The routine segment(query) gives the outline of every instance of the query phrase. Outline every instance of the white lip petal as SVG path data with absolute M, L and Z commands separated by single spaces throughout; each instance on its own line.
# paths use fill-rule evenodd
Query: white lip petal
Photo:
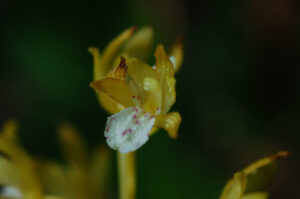
M 149 133 L 153 126 L 155 122 L 155 117 L 151 116 L 151 114 L 138 107 L 131 107 L 126 109 L 108 118 L 107 121 L 105 130 L 104 135 L 109 146 L 114 149 L 118 150 L 122 153 L 126 153 L 137 150 L 139 148 L 148 141 L 149 137 Z
M 13 198 L 23 198 L 22 194 L 17 188 L 10 186 L 4 186 L 1 191 L 0 194 L 0 196 L 4 197 Z

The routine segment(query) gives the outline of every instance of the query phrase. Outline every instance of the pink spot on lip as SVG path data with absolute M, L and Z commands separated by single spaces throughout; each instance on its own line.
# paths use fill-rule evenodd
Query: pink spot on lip
M 134 111 L 138 113 L 138 108 L 134 107 Z
M 132 132 L 132 129 L 127 129 L 123 131 L 122 134 L 124 136 L 127 134 Z
M 140 121 L 136 120 L 138 121 L 135 121 L 135 124 L 140 124 Z
M 136 119 L 137 117 L 137 115 L 133 115 L 133 118 Z

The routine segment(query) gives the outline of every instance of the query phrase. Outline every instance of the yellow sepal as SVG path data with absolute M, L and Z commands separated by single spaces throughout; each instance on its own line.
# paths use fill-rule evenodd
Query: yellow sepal
M 90 47 L 88 48 L 89 52 L 93 55 L 94 59 L 94 80 L 100 80 L 106 77 L 106 76 L 112 67 L 112 64 L 115 58 L 118 54 L 121 49 L 122 45 L 131 37 L 135 30 L 135 27 L 130 27 L 132 28 L 127 29 L 118 36 L 113 40 L 108 45 L 103 52 L 102 57 L 100 57 L 100 53 L 98 49 L 94 47 Z
M 66 198 L 58 196 L 52 195 L 47 195 L 42 198 L 44 199 L 66 199 Z
M 108 73 L 112 66 L 113 65 L 111 65 L 115 57 L 118 53 L 123 44 L 132 36 L 136 28 L 135 27 L 131 27 L 120 34 L 120 35 L 110 42 L 103 52 L 101 63 L 101 66 L 100 73 L 103 74 L 103 78 Z
M 122 52 L 129 57 L 135 57 L 141 60 L 146 61 L 150 53 L 151 47 L 152 49 L 153 37 L 153 31 L 151 27 L 143 27 L 134 34 L 126 43 Z
M 101 70 L 101 57 L 99 49 L 95 47 L 89 47 L 88 50 L 92 55 L 93 56 L 94 68 L 93 74 L 94 76 L 94 80 L 99 80 L 105 77 L 105 75 Z
M 131 58 L 128 64 L 128 74 L 132 80 L 139 94 L 143 108 L 147 111 L 149 111 L 153 114 L 155 113 L 156 109 L 161 107 L 162 97 L 161 83 L 158 81 L 158 77 L 156 71 L 150 66 L 142 62 L 135 58 Z
M 245 173 L 243 172 L 238 172 L 234 174 L 234 178 L 229 181 L 226 185 L 220 197 L 220 199 L 241 199 L 245 191 L 246 186 L 247 182 Z
M 172 112 L 165 115 L 158 119 L 157 123 L 155 125 L 156 127 L 163 128 L 168 132 L 169 136 L 173 138 L 177 138 L 178 134 L 178 129 L 180 125 L 182 118 L 181 120 L 181 115 L 177 112 Z
M 110 114 L 114 114 L 119 112 L 124 109 L 124 106 L 113 99 L 107 94 L 102 92 L 98 92 L 100 93 L 97 93 L 98 97 L 98 99 L 103 109 L 107 111 Z
M 60 125 L 58 130 L 59 134 L 60 140 L 65 157 L 65 158 L 68 162 L 69 165 L 79 165 L 80 167 L 84 167 L 88 160 L 86 159 L 87 155 L 87 149 L 86 145 L 83 141 L 76 129 L 71 125 L 68 123 L 64 123 Z
M 2 135 L 5 139 L 10 141 L 13 142 L 17 142 L 17 135 L 16 133 L 18 129 L 18 122 L 15 120 L 14 119 L 7 121 L 4 125 L 2 131 Z
M 269 181 L 272 176 L 274 172 L 274 165 L 275 161 L 281 158 L 287 157 L 290 153 L 286 151 L 280 151 L 272 155 L 261 159 L 251 164 L 247 167 L 241 171 L 236 173 L 233 178 L 227 183 L 221 195 L 220 199 L 240 199 L 246 191 L 246 195 L 253 193 L 257 193 L 257 195 L 253 195 L 252 197 L 258 196 L 257 199 L 264 198 L 268 196 L 264 194 L 258 194 L 257 191 L 262 188 Z M 237 179 L 241 178 L 237 176 L 244 176 L 243 181 Z M 236 197 L 239 195 L 238 192 L 242 193 L 241 197 Z M 246 188 L 243 188 L 244 184 Z M 249 199 L 248 196 L 245 198 Z M 243 182 L 245 178 L 245 183 Z M 240 186 L 241 183 L 243 186 Z
M 155 55 L 156 59 L 156 69 L 162 88 L 163 97 L 161 110 L 163 114 L 167 113 L 175 102 L 176 95 L 175 88 L 174 68 L 173 65 L 170 60 L 166 54 L 162 45 L 158 45 L 156 49 Z
M 12 120 L 5 124 L 1 134 L 0 135 L 0 172 L 0 184 L 3 186 L 10 186 L 15 188 L 26 198 L 32 197 L 38 199 L 42 197 L 42 189 L 38 181 L 35 171 L 35 166 L 32 160 L 22 148 L 18 146 L 18 143 L 16 139 L 16 133 L 17 127 L 16 122 Z
M 174 44 L 170 51 L 169 55 L 170 57 L 174 57 L 175 61 L 174 65 L 175 73 L 177 73 L 181 66 L 183 61 L 183 45 L 181 39 L 177 39 Z
M 252 192 L 254 193 L 250 193 L 243 196 L 242 199 L 267 199 L 268 197 L 268 193 L 264 192 Z
M 253 192 L 259 190 L 260 190 L 266 186 L 273 178 L 277 170 L 277 166 L 276 161 L 277 159 L 287 157 L 289 154 L 289 152 L 284 151 L 280 151 L 272 155 L 261 159 L 251 164 L 242 171 L 247 175 L 247 187 L 246 192 Z
M 251 174 L 252 173 L 256 173 L 258 169 L 270 164 L 280 158 L 284 158 L 288 156 L 290 153 L 286 151 L 280 151 L 272 155 L 261 159 L 251 164 L 243 170 L 247 175 Z
M 98 92 L 104 92 L 119 103 L 125 106 L 126 107 L 131 107 L 135 106 L 135 105 L 132 99 L 136 94 L 126 83 L 125 81 L 117 79 L 111 78 L 107 78 L 102 80 L 92 82 L 91 85 L 97 93 Z

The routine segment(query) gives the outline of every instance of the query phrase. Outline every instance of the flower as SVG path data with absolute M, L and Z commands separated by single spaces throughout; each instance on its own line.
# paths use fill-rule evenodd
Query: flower
M 39 177 L 46 191 L 52 195 L 58 196 L 71 199 L 85 199 L 106 198 L 108 193 L 110 183 L 108 177 L 110 166 L 110 154 L 106 147 L 99 146 L 94 149 L 91 154 L 88 151 L 86 144 L 74 127 L 67 123 L 63 123 L 59 128 L 59 136 L 63 152 L 63 156 L 66 164 L 60 164 L 56 162 L 43 160 L 38 162 L 39 168 Z
M 260 191 L 272 178 L 275 171 L 276 167 L 275 161 L 281 158 L 287 157 L 290 153 L 285 151 L 280 151 L 272 155 L 261 159 L 251 164 L 247 167 L 241 171 L 235 173 L 233 178 L 227 182 L 221 194 L 220 199 L 267 199 L 268 195 L 266 192 Z
M 149 33 L 151 29 L 143 29 L 135 35 L 129 40 L 119 58 L 119 65 L 116 67 L 107 66 L 106 56 L 108 49 L 115 49 L 114 45 L 119 44 L 124 41 L 124 38 L 128 39 L 132 33 L 132 29 L 128 29 L 115 39 L 105 50 L 101 59 L 94 48 L 90 49 L 95 58 L 94 71 L 95 80 L 91 84 L 99 97 L 99 101 L 104 108 L 114 115 L 108 118 L 104 134 L 110 147 L 123 153 L 127 153 L 135 150 L 142 146 L 148 139 L 150 132 L 154 132 L 158 128 L 163 128 L 168 132 L 171 137 L 176 138 L 179 125 L 181 121 L 181 115 L 177 112 L 169 112 L 170 108 L 175 102 L 176 95 L 175 88 L 175 72 L 178 71 L 182 61 L 182 48 L 180 42 L 176 42 L 168 57 L 162 45 L 158 45 L 155 52 L 156 64 L 152 67 L 143 62 L 140 57 L 130 52 L 139 52 L 145 56 L 144 49 L 148 49 L 150 43 L 144 41 L 151 41 L 152 34 Z M 129 53 L 128 46 L 131 46 Z
M 17 199 L 21 198 L 28 199 L 91 199 L 105 197 L 108 185 L 107 176 L 109 168 L 109 153 L 104 147 L 98 147 L 93 152 L 91 156 L 87 156 L 87 150 L 84 143 L 77 134 L 74 128 L 67 124 L 62 125 L 60 129 L 60 136 L 67 161 L 67 165 L 63 165 L 52 161 L 38 160 L 28 155 L 18 142 L 16 133 L 17 129 L 17 125 L 16 121 L 12 120 L 5 123 L 4 127 L 0 136 L 0 198 L 10 198 Z
M 99 50 L 95 47 L 88 47 L 89 52 L 93 55 L 94 59 L 94 80 L 100 80 L 106 78 L 109 74 L 112 68 L 118 65 L 119 60 L 121 56 L 126 57 L 133 56 L 143 60 L 147 59 L 150 50 L 152 46 L 152 38 L 153 32 L 150 27 L 145 27 L 135 33 L 136 27 L 131 27 L 123 32 L 112 41 L 110 43 L 105 49 L 101 56 Z M 102 92 L 98 93 L 98 98 L 101 105 L 105 110 L 111 114 L 114 114 L 124 109 L 124 107 L 106 94 Z
M 2 188 L 0 195 L 0 197 L 14 198 L 35 199 L 48 198 L 51 196 L 43 196 L 42 189 L 39 183 L 38 177 L 36 175 L 35 170 L 35 166 L 33 161 L 27 153 L 19 146 L 16 133 L 17 129 L 17 121 L 11 120 L 6 122 L 0 135 L 0 185 Z

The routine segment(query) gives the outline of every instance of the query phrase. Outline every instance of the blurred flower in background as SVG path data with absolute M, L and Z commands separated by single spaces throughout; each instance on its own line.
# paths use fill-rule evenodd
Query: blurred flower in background
M 11 198 L 23 198 L 27 199 L 34 198 L 43 198 L 43 194 L 42 187 L 39 181 L 35 168 L 34 160 L 25 152 L 23 148 L 19 146 L 16 132 L 17 130 L 17 122 L 12 120 L 5 123 L 2 131 L 0 135 L 0 171 L 0 179 L 1 191 L 0 196 Z
M 287 157 L 290 153 L 285 151 L 281 151 L 277 153 L 267 157 L 261 159 L 251 164 L 247 167 L 241 171 L 235 173 L 234 176 L 225 186 L 219 199 L 268 199 L 268 192 L 262 191 L 271 180 L 274 176 L 277 166 L 276 161 L 277 159 Z
M 44 160 L 39 162 L 40 174 L 39 172 L 40 180 L 47 193 L 65 198 L 74 199 L 89 199 L 108 198 L 111 190 L 109 186 L 111 182 L 110 178 L 111 164 L 110 154 L 107 148 L 103 146 L 99 146 L 90 152 L 83 139 L 80 137 L 78 132 L 69 124 L 65 123 L 60 126 L 59 131 L 59 135 L 62 146 L 63 156 L 65 159 L 65 164 Z
M 14 120 L 6 122 L 0 136 L 0 165 L 1 169 L 0 176 L 0 184 L 1 188 L 0 195 L 1 198 L 18 198 L 31 199 L 45 198 L 49 199 L 70 198 L 84 199 L 107 198 L 110 190 L 109 186 L 110 182 L 109 177 L 110 155 L 106 148 L 98 146 L 89 157 L 87 149 L 83 141 L 76 132 L 74 128 L 68 124 L 63 124 L 60 128 L 59 132 L 63 148 L 64 155 L 66 159 L 66 164 L 59 163 L 43 159 L 39 160 L 28 155 L 20 145 L 17 139 L 17 124 Z

